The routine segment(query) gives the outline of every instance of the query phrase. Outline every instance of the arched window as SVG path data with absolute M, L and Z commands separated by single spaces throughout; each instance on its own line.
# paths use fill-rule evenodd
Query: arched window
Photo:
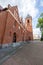
M 29 20 L 26 21 L 29 23 Z

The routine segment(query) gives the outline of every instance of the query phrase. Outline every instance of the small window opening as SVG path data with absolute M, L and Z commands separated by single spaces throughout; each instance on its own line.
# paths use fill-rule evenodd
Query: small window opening
M 29 23 L 29 20 L 26 21 Z

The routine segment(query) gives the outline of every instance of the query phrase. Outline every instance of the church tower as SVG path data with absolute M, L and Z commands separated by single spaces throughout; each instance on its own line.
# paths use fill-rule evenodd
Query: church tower
M 33 39 L 33 35 L 32 26 L 32 17 L 30 15 L 26 15 L 28 16 L 25 18 L 25 27 L 29 33 L 29 39 L 32 40 Z
M 25 28 L 30 32 L 32 32 L 32 18 L 29 14 L 25 19 Z

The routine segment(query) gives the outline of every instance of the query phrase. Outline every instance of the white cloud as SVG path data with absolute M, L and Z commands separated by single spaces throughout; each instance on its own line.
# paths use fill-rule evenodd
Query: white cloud
M 39 11 L 38 10 L 36 7 L 36 0 L 6 0 L 8 1 L 4 0 L 0 0 L 0 4 L 4 6 L 3 7 L 7 6 L 9 4 L 14 5 L 18 5 L 20 14 L 21 15 L 24 17 L 28 16 L 26 15 L 29 14 L 34 18 L 36 17 Z
M 43 6 L 43 0 L 40 1 L 40 6 Z
M 18 0 L 18 3 L 20 14 L 22 13 L 24 18 L 27 14 L 30 14 L 34 19 L 36 17 L 39 12 L 37 8 L 36 7 L 36 0 L 20 0 L 22 1 Z
M 4 0 L 0 0 L 0 6 L 1 4 L 4 8 L 5 7 L 9 4 L 14 5 L 16 5 L 17 1 L 15 0 L 6 0 L 8 1 Z

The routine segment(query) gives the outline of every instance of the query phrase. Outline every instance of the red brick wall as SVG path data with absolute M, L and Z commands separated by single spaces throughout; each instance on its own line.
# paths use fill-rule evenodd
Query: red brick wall
M 0 43 L 2 43 L 4 34 L 6 22 L 7 12 L 5 11 L 4 13 L 4 11 L 0 13 Z
M 5 33 L 3 43 L 12 43 L 13 39 L 13 35 L 15 31 L 16 33 L 16 41 L 19 42 L 17 41 L 22 41 L 22 34 L 21 33 L 22 29 L 18 23 L 17 22 L 8 11 L 7 21 Z M 9 8 L 11 12 L 15 13 L 14 12 L 14 8 Z M 18 21 L 19 19 L 18 15 L 17 14 L 16 17 Z M 20 27 L 20 29 L 18 28 Z
M 33 41 L 33 35 L 32 24 L 32 17 L 29 17 L 25 19 L 25 28 L 26 28 L 28 32 L 27 31 L 28 37 L 27 35 L 29 41 L 29 37 L 31 41 L 32 39 Z M 29 19 L 29 24 L 28 22 Z
M 13 34 L 16 33 L 16 42 L 19 42 L 19 41 L 29 41 L 29 38 L 31 38 L 31 40 L 33 40 L 33 34 L 32 34 L 32 19 L 31 18 L 29 20 L 30 21 L 30 24 L 27 23 L 27 18 L 25 22 L 25 27 L 24 28 L 26 28 L 26 30 L 24 31 L 24 29 L 16 22 L 19 21 L 20 24 L 20 18 L 19 18 L 18 9 L 17 6 L 14 7 L 9 7 L 9 10 L 14 14 L 15 17 L 16 17 L 16 19 L 9 12 L 6 11 L 4 11 L 0 13 L 0 44 L 2 42 L 4 44 L 8 43 L 9 44 L 13 42 Z M 16 20 L 16 19 L 18 19 Z

